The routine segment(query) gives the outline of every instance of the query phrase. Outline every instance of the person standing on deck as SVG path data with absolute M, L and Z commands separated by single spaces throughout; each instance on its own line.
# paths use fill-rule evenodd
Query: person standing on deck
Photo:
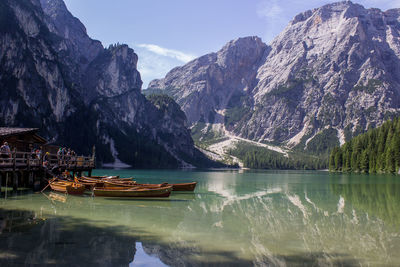
M 31 152 L 31 158 L 32 160 L 36 159 L 36 148 L 32 147 Z
M 61 163 L 63 156 L 63 148 L 62 150 L 61 146 L 57 152 L 58 164 L 61 165 L 62 161 Z
M 41 149 L 37 149 L 36 152 L 36 156 L 39 161 L 41 158 L 42 150 Z
M 63 147 L 62 152 L 63 164 L 67 164 L 66 163 L 67 150 L 66 147 Z
M 46 168 L 48 167 L 48 165 L 50 157 L 50 153 L 48 152 L 46 152 L 43 157 L 43 167 Z
M 8 142 L 4 142 L 4 144 L 0 147 L 0 151 L 1 157 L 2 159 L 6 159 L 10 158 L 11 154 L 10 148 L 8 144 Z M 4 161 L 7 162 L 7 161 L 8 160 Z

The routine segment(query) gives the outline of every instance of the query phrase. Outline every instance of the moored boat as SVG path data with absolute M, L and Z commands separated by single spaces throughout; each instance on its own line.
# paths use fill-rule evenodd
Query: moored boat
M 107 188 L 129 188 L 133 187 L 138 188 L 136 187 L 143 188 L 159 188 L 165 186 L 171 186 L 167 183 L 159 184 L 138 184 L 135 182 L 130 183 L 122 182 L 124 183 L 117 182 L 105 181 L 104 183 L 104 187 Z
M 114 197 L 169 197 L 170 194 L 172 190 L 172 186 L 162 186 L 164 187 L 154 188 L 135 187 L 129 188 L 99 188 L 95 187 L 93 190 L 95 196 Z
M 103 182 L 105 187 L 117 187 L 115 186 L 124 187 L 128 187 L 137 186 L 137 185 L 135 181 L 122 181 L 106 180 L 101 181 Z
M 91 190 L 95 187 L 102 187 L 104 186 L 104 182 L 100 181 L 98 181 L 86 180 L 81 178 L 75 177 L 74 180 L 77 183 L 83 184 L 87 190 Z
M 85 189 L 85 185 L 78 183 L 66 181 L 62 181 L 60 180 L 58 181 L 54 181 L 50 182 L 50 186 L 52 190 L 59 192 L 70 194 L 81 195 L 84 193 Z
M 81 177 L 87 178 L 100 180 L 103 179 L 119 179 L 119 176 L 83 176 Z
M 139 186 L 150 187 L 154 187 L 167 186 L 165 185 L 172 186 L 172 191 L 194 191 L 197 184 L 197 182 L 192 182 L 188 183 L 177 183 L 171 184 L 167 183 L 159 184 L 140 184 L 136 183 L 135 185 Z
M 122 182 L 133 182 L 133 178 L 120 178 L 117 176 L 109 176 L 101 178 L 97 178 L 91 177 L 83 176 L 78 179 L 81 179 L 93 181 L 105 181 Z
M 106 178 L 100 179 L 96 179 L 89 177 L 81 176 L 83 177 L 78 178 L 79 182 L 85 183 L 89 183 L 100 182 L 104 185 L 96 184 L 96 187 L 112 188 L 115 187 L 128 188 L 132 187 L 155 188 L 159 188 L 163 186 L 172 186 L 172 191 L 194 191 L 197 184 L 197 182 L 183 183 L 177 183 L 171 184 L 167 183 L 155 184 L 140 184 L 130 178 L 118 178 L 110 179 Z
M 188 183 L 181 183 L 171 184 L 173 188 L 173 191 L 194 191 L 197 184 L 197 182 L 192 182 Z

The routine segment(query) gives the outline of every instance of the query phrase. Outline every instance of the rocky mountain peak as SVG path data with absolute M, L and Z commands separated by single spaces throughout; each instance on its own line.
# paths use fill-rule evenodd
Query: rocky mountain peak
M 266 44 L 262 42 L 261 38 L 254 36 L 249 37 L 238 38 L 227 43 L 217 54 L 217 64 L 224 68 L 229 67 L 233 67 L 245 65 L 249 63 L 257 60 L 264 51 L 266 47 Z
M 138 57 L 136 53 L 134 53 L 134 50 L 127 45 L 125 44 L 119 44 L 115 45 L 112 45 L 107 49 L 111 52 L 113 59 L 122 62 L 131 66 L 134 68 L 138 67 L 137 66 Z
M 73 60 L 78 68 L 77 71 L 82 75 L 83 75 L 89 63 L 97 57 L 103 50 L 103 46 L 99 41 L 89 38 L 85 26 L 75 17 L 69 12 L 65 4 L 62 0 L 40 0 L 42 11 L 48 16 L 43 18 L 44 21 L 50 32 L 62 37 L 62 39 L 58 44 L 56 48 L 59 53 L 64 57 L 68 57 L 68 60 Z
M 157 99 L 158 106 L 154 105 L 140 93 L 142 82 L 137 67 L 138 57 L 133 50 L 126 45 L 113 45 L 106 49 L 98 41 L 90 39 L 82 23 L 70 14 L 62 0 L 5 0 L 0 2 L 0 54 L 0 115 L 0 124 L 9 126 L 30 127 L 40 128 L 43 136 L 49 138 L 50 142 L 71 147 L 81 154 L 89 154 L 94 144 L 97 152 L 96 157 L 99 162 L 108 163 L 114 166 L 128 166 L 147 168 L 189 166 L 205 164 L 213 164 L 194 147 L 190 132 L 186 126 L 186 117 L 177 105 L 167 99 Z
M 172 94 L 182 107 L 191 123 L 206 122 L 223 123 L 230 135 L 259 142 L 275 142 L 291 147 L 299 145 L 305 147 L 320 134 L 329 134 L 331 139 L 342 143 L 347 138 L 380 124 L 386 119 L 400 113 L 400 30 L 399 9 L 384 11 L 377 9 L 367 9 L 350 1 L 329 4 L 297 15 L 281 33 L 266 47 L 258 37 L 248 37 L 231 41 L 216 53 L 204 56 L 182 67 L 172 70 L 165 78 L 149 84 Z M 209 135 L 208 130 L 204 128 L 200 132 Z M 201 59 L 203 64 L 193 64 Z M 218 97 L 220 93 L 226 97 Z
M 220 51 L 203 56 L 190 62 L 184 66 L 173 69 L 166 75 L 165 79 L 155 80 L 149 84 L 149 89 L 163 89 L 165 93 L 173 97 L 181 106 L 185 112 L 188 119 L 191 124 L 195 123 L 200 120 L 206 122 L 224 123 L 220 113 L 228 106 L 232 97 L 245 94 L 246 91 L 251 91 L 254 85 L 255 72 L 254 71 L 263 58 L 267 55 L 268 47 L 259 37 L 251 36 L 253 37 L 238 38 L 227 43 Z M 204 92 L 207 96 L 202 96 Z
M 39 0 L 43 11 L 46 15 L 50 17 L 55 26 L 59 34 L 66 38 L 70 38 L 70 28 L 74 29 L 73 35 L 81 37 L 84 36 L 86 37 L 87 34 L 85 26 L 76 18 L 69 12 L 65 4 L 62 0 Z
M 140 92 L 142 84 L 140 74 L 137 70 L 137 65 L 138 57 L 134 50 L 123 44 L 115 44 L 117 45 L 112 45 L 107 49 L 105 49 L 91 62 L 88 70 L 84 76 L 84 85 L 89 88 L 94 88 L 95 90 L 84 92 L 85 100 L 88 103 L 99 97 L 113 97 L 124 94 L 131 91 L 135 91 Z
M 378 9 L 366 9 L 360 5 L 347 1 L 327 5 L 298 15 L 293 21 L 271 44 L 271 52 L 263 65 L 259 68 L 257 77 L 259 82 L 254 91 L 255 103 L 266 108 L 264 112 L 271 112 L 271 106 L 267 107 L 266 102 L 288 100 L 285 111 L 290 111 L 285 117 L 298 116 L 299 121 L 294 124 L 292 119 L 268 129 L 261 138 L 268 136 L 270 140 L 290 138 L 289 144 L 298 144 L 302 138 L 308 135 L 310 139 L 325 127 L 337 127 L 339 136 L 365 130 L 369 127 L 382 123 L 390 105 L 397 111 L 399 105 L 392 101 L 399 98 L 399 60 L 398 46 L 399 23 Z M 288 129 L 285 134 L 271 134 L 277 129 Z M 297 94 L 297 98 L 290 98 L 289 92 Z M 365 99 L 362 104 L 355 99 Z M 366 118 L 364 110 L 369 110 Z M 283 111 L 281 106 L 275 110 Z

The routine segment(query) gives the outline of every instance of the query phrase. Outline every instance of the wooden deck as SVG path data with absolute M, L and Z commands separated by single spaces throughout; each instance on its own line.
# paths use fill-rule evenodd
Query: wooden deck
M 44 162 L 43 157 L 40 159 L 28 152 L 19 152 L 15 151 L 11 153 L 10 158 L 6 159 L 0 158 L 0 171 L 8 171 L 37 170 L 48 169 L 50 170 L 57 166 L 62 170 L 75 171 L 87 171 L 91 170 L 95 168 L 95 161 L 94 157 L 79 156 L 58 158 L 57 155 L 50 154 L 48 158 L 47 164 Z
M 30 152 L 23 152 L 13 151 L 9 158 L 0 158 L 0 189 L 4 182 L 11 178 L 13 188 L 17 188 L 21 184 L 35 187 L 34 184 L 40 184 L 40 187 L 47 183 L 45 179 L 52 176 L 56 168 L 59 172 L 66 171 L 73 173 L 81 173 L 87 171 L 90 177 L 92 171 L 95 167 L 95 157 L 79 156 L 72 156 L 58 157 L 57 155 L 51 154 L 47 156 L 47 162 L 41 157 L 40 159 Z

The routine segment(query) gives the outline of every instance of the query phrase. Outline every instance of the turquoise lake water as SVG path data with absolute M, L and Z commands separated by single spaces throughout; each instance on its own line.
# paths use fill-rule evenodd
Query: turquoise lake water
M 0 266 L 167 266 L 400 266 L 400 177 L 388 175 L 365 175 L 331 174 L 327 172 L 285 171 L 223 171 L 219 170 L 193 171 L 97 170 L 94 175 L 119 175 L 123 177 L 134 177 L 139 183 L 182 182 L 198 181 L 195 192 L 173 192 L 168 199 L 129 199 L 93 197 L 89 194 L 82 196 L 69 196 L 48 191 L 44 193 L 33 193 L 3 194 L 0 199 Z

